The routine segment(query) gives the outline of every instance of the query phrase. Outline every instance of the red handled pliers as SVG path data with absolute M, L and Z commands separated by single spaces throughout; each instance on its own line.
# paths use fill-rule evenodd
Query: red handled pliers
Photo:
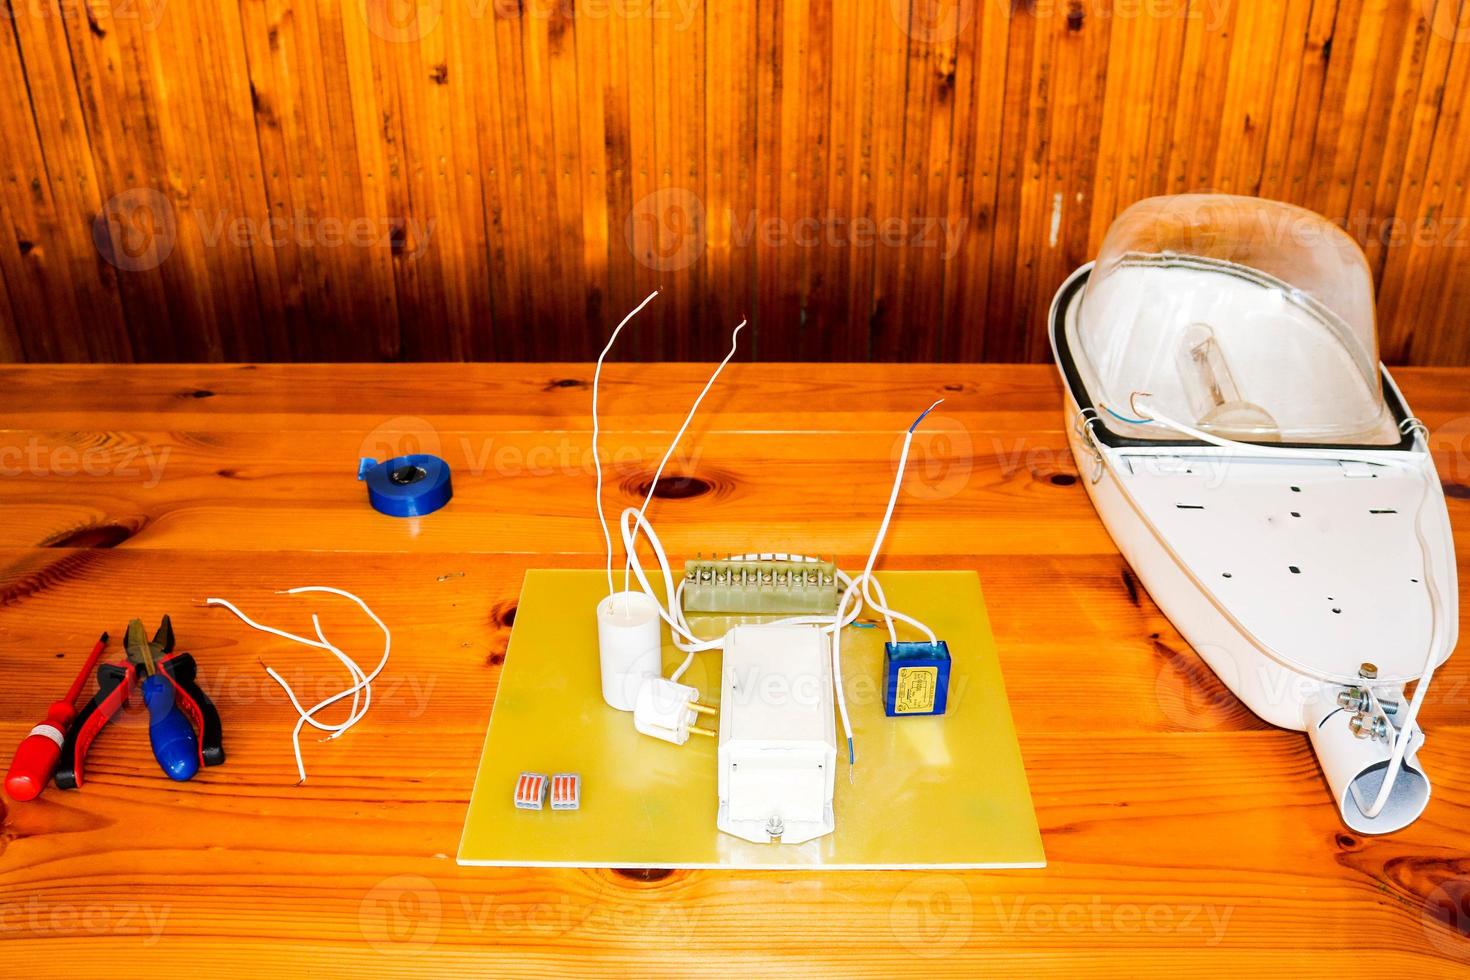
M 128 660 L 119 664 L 102 664 L 97 668 L 98 690 L 77 716 L 66 736 L 54 776 L 55 784 L 62 789 L 74 789 L 83 785 L 85 760 L 94 739 L 128 701 L 144 673 L 143 664 L 136 661 L 131 649 Z M 176 704 L 197 732 L 201 766 L 214 766 L 225 762 L 221 722 L 217 709 L 197 683 L 197 663 L 190 653 L 173 653 L 175 640 L 170 618 L 165 615 L 149 646 L 157 670 L 172 686 Z

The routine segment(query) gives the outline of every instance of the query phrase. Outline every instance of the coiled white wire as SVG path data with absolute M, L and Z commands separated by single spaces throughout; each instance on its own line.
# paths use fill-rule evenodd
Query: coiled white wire
M 359 665 L 325 637 L 318 617 L 314 612 L 311 618 L 318 638 L 314 640 L 259 623 L 248 616 L 230 601 L 216 597 L 206 598 L 205 605 L 225 607 L 251 628 L 305 645 L 330 651 L 347 669 L 354 682 L 350 687 L 321 701 L 309 709 L 304 707 L 291 687 L 274 668 L 267 666 L 265 671 L 284 691 L 299 715 L 291 737 L 300 782 L 307 780 L 300 744 L 300 733 L 306 724 L 330 733 L 327 740 L 338 738 L 364 717 L 371 703 L 371 684 L 386 666 L 391 650 L 391 632 L 386 625 L 361 598 L 347 591 L 331 587 L 308 586 L 289 589 L 276 594 L 326 593 L 345 597 L 355 602 L 384 633 L 384 648 L 377 666 L 366 674 Z M 336 724 L 319 721 L 315 716 L 324 709 L 349 696 L 353 699 L 347 719 Z

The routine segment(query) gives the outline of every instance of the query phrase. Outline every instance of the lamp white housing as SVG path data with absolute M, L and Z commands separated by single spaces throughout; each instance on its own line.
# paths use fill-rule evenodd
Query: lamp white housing
M 1314 213 L 1276 202 L 1219 195 L 1190 195 L 1141 201 L 1117 218 L 1096 260 L 1068 277 L 1053 302 L 1048 326 L 1064 385 L 1069 443 L 1097 513 L 1153 598 L 1202 658 L 1256 714 L 1275 725 L 1307 731 L 1345 824 L 1362 833 L 1393 832 L 1419 817 L 1431 790 L 1415 755 L 1423 740 L 1403 692 L 1406 684 L 1427 678 L 1455 647 L 1458 619 L 1456 567 L 1447 509 L 1422 427 L 1377 358 L 1371 280 L 1363 254 L 1346 234 Z M 1376 799 L 1391 767 L 1397 775 L 1385 800 Z
M 833 795 L 836 749 L 830 649 L 827 636 L 814 626 L 762 626 L 733 627 L 724 638 L 718 757 L 718 829 L 754 843 L 801 843 L 834 831 Z
M 1408 825 L 1420 815 L 1428 803 L 1431 786 L 1418 763 L 1417 752 L 1424 739 L 1423 732 L 1416 727 L 1411 733 L 1405 760 L 1383 812 L 1375 820 L 1364 816 L 1382 785 L 1391 753 L 1385 739 L 1359 736 L 1351 723 L 1355 712 L 1336 703 L 1340 688 L 1324 685 L 1319 699 L 1308 703 L 1305 714 L 1306 730 L 1345 824 L 1352 830 L 1362 833 L 1385 832 Z

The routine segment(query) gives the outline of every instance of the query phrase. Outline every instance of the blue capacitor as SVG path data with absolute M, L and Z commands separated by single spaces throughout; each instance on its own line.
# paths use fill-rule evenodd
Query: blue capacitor
M 885 643 L 884 666 L 885 679 L 884 694 L 885 714 L 890 717 L 913 715 L 942 715 L 946 711 L 951 659 L 947 644 L 943 639 L 932 644 L 927 641 L 901 641 Z
M 426 515 L 443 507 L 452 497 L 450 467 L 444 460 L 430 454 L 413 454 L 391 458 L 382 462 L 367 458 L 360 459 L 358 479 L 367 483 L 369 501 L 373 508 L 383 514 L 396 517 L 413 517 Z

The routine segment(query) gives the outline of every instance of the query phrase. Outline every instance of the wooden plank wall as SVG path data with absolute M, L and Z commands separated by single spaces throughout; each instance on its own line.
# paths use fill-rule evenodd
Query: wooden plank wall
M 1207 188 L 1299 202 L 1340 222 L 1364 245 L 1378 283 L 1384 357 L 1392 363 L 1470 364 L 1470 119 L 1470 0 L 301 0 L 0 0 L 0 360 L 15 361 L 582 359 L 594 357 L 612 322 L 656 286 L 664 291 L 620 354 L 633 358 L 714 358 L 738 318 L 752 321 L 744 356 L 766 359 L 1044 360 L 1043 309 L 1065 273 L 1091 256 L 1113 215 L 1142 196 Z

